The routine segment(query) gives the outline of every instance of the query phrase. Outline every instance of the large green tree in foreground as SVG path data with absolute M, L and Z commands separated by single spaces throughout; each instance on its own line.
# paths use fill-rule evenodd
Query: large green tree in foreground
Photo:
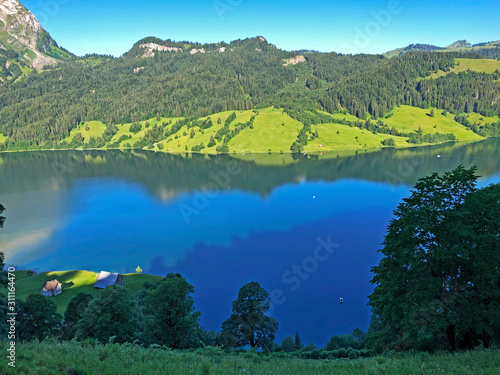
M 278 328 L 278 323 L 275 319 L 265 315 L 270 306 L 270 298 L 268 292 L 256 282 L 250 282 L 242 287 L 239 292 L 236 300 L 232 302 L 232 314 L 222 325 L 222 338 L 226 346 L 235 348 L 240 347 L 249 346 L 254 349 L 259 347 L 268 348 L 274 341 L 276 332 Z
M 19 339 L 23 341 L 31 341 L 36 339 L 40 341 L 52 337 L 57 337 L 60 333 L 62 317 L 57 313 L 57 309 L 55 303 L 50 298 L 38 293 L 28 296 L 25 302 L 17 300 L 18 313 L 16 326 Z
M 469 348 L 482 342 L 486 347 L 494 340 L 499 340 L 500 333 L 500 184 L 492 185 L 480 190 L 476 188 L 477 181 L 476 168 L 467 169 L 460 167 L 443 175 L 433 174 L 418 181 L 410 197 L 403 200 L 395 211 L 395 217 L 391 222 L 381 251 L 384 256 L 379 265 L 373 268 L 374 276 L 372 283 L 376 285 L 368 300 L 374 312 L 367 340 L 368 345 L 378 348 L 408 349 L 413 348 L 423 350 Z
M 136 300 L 131 292 L 127 288 L 111 286 L 99 292 L 97 296 L 90 301 L 81 318 L 76 325 L 76 334 L 79 339 L 94 338 L 98 340 L 103 344 L 111 341 L 119 343 L 130 342 L 139 337 L 142 329 L 142 321 Z
M 69 302 L 66 308 L 64 315 L 64 326 L 63 339 L 69 340 L 76 336 L 76 326 L 79 320 L 82 319 L 89 304 L 93 298 L 93 295 L 89 292 L 83 291 L 77 293 Z
M 199 330 L 199 325 L 198 321 L 201 314 L 195 310 L 193 297 L 194 287 L 189 283 L 179 274 L 170 273 L 158 285 L 156 288 L 149 290 L 144 303 L 144 313 L 146 316 L 146 327 L 145 332 L 146 340 L 150 343 L 162 344 L 172 348 L 186 348 L 193 347 L 197 338 L 197 334 Z

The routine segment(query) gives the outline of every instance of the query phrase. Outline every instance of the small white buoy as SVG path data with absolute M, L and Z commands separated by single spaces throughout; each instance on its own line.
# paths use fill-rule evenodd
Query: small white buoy
M 313 200 L 314 199 L 317 197 L 313 196 Z
M 440 156 L 442 155 L 437 155 L 438 158 L 442 157 Z

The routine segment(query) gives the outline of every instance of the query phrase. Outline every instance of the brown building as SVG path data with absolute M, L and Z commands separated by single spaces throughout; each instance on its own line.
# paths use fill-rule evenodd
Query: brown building
M 61 293 L 62 293 L 62 284 L 60 283 L 56 280 L 51 280 L 53 281 L 48 281 L 44 283 L 42 290 L 41 288 L 41 293 L 46 296 L 55 296 Z

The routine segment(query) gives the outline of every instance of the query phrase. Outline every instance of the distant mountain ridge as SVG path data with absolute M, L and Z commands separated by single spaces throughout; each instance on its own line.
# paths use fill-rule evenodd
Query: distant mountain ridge
M 484 57 L 490 59 L 495 59 L 500 60 L 500 41 L 486 42 L 475 44 L 473 45 L 466 40 L 459 40 L 445 47 L 441 47 L 433 45 L 416 43 L 418 44 L 410 44 L 409 46 L 396 49 L 387 52 L 383 55 L 390 58 L 403 55 L 408 52 L 418 52 L 422 51 L 431 52 L 435 51 L 448 52 L 473 52 L 480 53 Z
M 266 38 L 259 36 L 242 40 L 240 39 L 228 43 L 224 42 L 214 43 L 198 43 L 187 41 L 181 41 L 177 42 L 170 39 L 164 40 L 150 36 L 142 39 L 135 43 L 131 49 L 122 56 L 125 58 L 137 58 L 141 57 L 145 58 L 154 57 L 158 52 L 185 53 L 193 55 L 199 53 L 203 54 L 208 53 L 223 53 L 233 51 L 237 48 L 244 46 L 251 49 L 252 48 L 258 52 L 274 50 L 278 50 L 275 46 L 267 42 Z
M 61 49 L 47 31 L 44 30 L 34 15 L 17 0 L 0 0 L 0 79 L 3 81 L 16 79 L 22 72 L 23 68 L 36 69 L 41 69 L 45 67 L 55 66 L 59 60 L 67 59 L 71 54 Z

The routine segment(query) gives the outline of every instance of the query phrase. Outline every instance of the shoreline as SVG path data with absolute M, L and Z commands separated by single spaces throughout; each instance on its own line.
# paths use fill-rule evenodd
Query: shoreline
M 272 155 L 320 155 L 343 152 L 356 153 L 363 152 L 372 152 L 386 150 L 399 150 L 412 149 L 421 147 L 436 146 L 450 143 L 463 144 L 477 143 L 493 137 L 487 137 L 477 140 L 454 141 L 452 140 L 436 143 L 408 144 L 410 145 L 403 147 L 391 147 L 344 149 L 329 149 L 323 151 L 319 150 L 316 152 L 312 151 L 306 152 L 294 153 L 290 151 L 277 152 L 245 150 L 243 153 L 234 151 L 226 153 L 208 152 L 185 150 L 173 151 L 175 150 L 165 150 L 141 148 L 125 148 L 121 147 L 115 148 L 108 148 L 104 147 L 100 148 L 81 148 L 39 149 L 11 150 L 6 150 L 0 151 L 0 154 L 36 152 L 59 151 L 77 151 L 81 152 L 90 151 L 106 151 L 110 150 L 129 151 L 146 151 L 156 153 L 172 154 L 173 155 L 186 154 L 213 155 L 211 156 L 225 155 L 229 156 L 236 155 L 249 155 L 254 154 L 263 155 L 267 154 Z M 323 147 L 327 148 L 328 146 Z

